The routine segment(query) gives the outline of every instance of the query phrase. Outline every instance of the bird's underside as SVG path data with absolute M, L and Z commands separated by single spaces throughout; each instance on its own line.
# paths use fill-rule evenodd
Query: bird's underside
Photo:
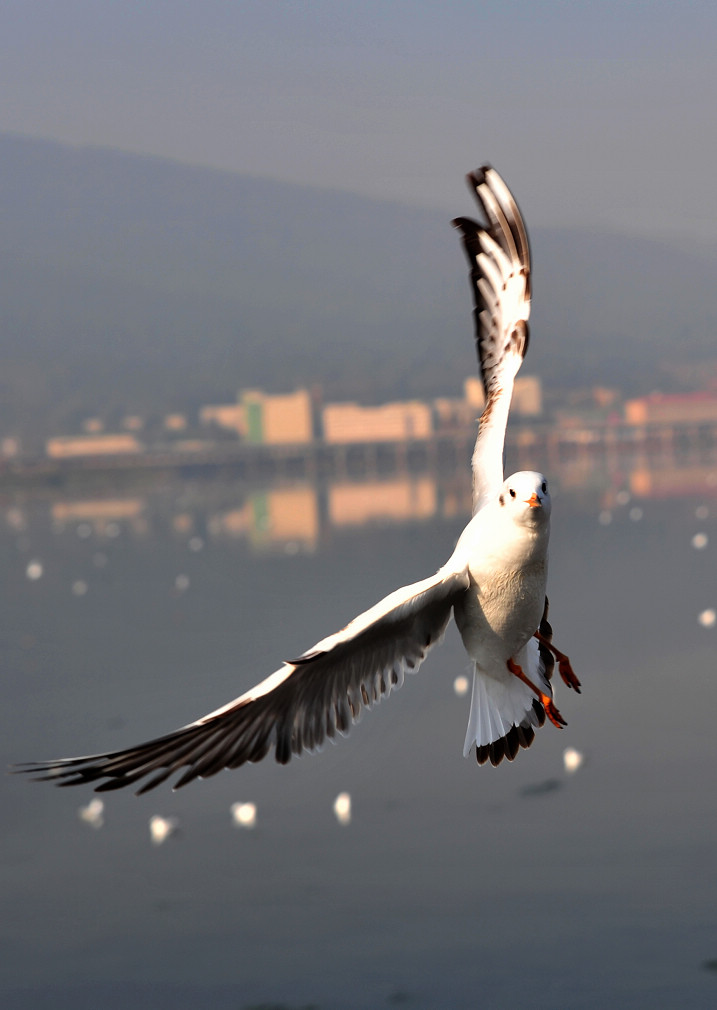
M 512 660 L 508 660 L 507 666 L 509 671 L 528 686 L 535 696 L 523 722 L 512 726 L 506 734 L 493 742 L 475 747 L 476 760 L 480 766 L 489 762 L 495 767 L 505 758 L 511 762 L 522 748 L 528 749 L 535 737 L 535 729 L 543 726 L 547 718 L 558 730 L 568 725 L 553 702 L 552 692 L 547 693 L 525 674 L 522 668 Z M 573 670 L 568 656 L 552 644 L 553 630 L 548 620 L 549 602 L 546 596 L 544 609 L 538 630 L 534 633 L 539 660 L 540 679 L 550 686 L 557 658 L 560 676 L 566 686 L 580 693 L 581 684 Z

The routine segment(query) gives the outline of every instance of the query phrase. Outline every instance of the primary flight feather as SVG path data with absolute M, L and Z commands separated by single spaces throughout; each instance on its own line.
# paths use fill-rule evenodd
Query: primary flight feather
M 444 634 L 453 615 L 474 669 L 473 691 L 464 754 L 474 748 L 478 762 L 498 764 L 529 745 L 547 716 L 557 727 L 565 724 L 554 704 L 550 678 L 556 656 L 564 682 L 579 692 L 579 683 L 566 656 L 554 647 L 547 617 L 546 578 L 551 501 L 544 475 L 526 470 L 503 480 L 503 448 L 513 386 L 528 345 L 531 286 L 529 242 L 518 206 L 497 171 L 487 166 L 467 178 L 486 219 L 482 224 L 462 217 L 452 223 L 460 230 L 469 261 L 475 308 L 476 344 L 486 399 L 473 456 L 474 513 L 446 564 L 434 576 L 397 590 L 227 705 L 165 736 L 126 749 L 103 754 L 29 763 L 15 768 L 63 786 L 94 782 L 99 792 L 141 782 L 140 794 L 178 773 L 175 789 L 194 779 L 263 759 L 273 747 L 277 762 L 287 763 L 293 754 L 318 749 L 327 739 L 347 732 L 363 710 L 401 686 L 406 672 L 415 672 Z

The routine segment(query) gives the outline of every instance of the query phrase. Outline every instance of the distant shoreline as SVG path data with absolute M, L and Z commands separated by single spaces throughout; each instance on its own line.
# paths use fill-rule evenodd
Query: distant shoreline
M 164 472 L 169 476 L 195 477 L 220 475 L 223 470 L 234 479 L 257 483 L 350 478 L 356 480 L 399 474 L 445 474 L 468 465 L 477 429 L 471 428 L 436 433 L 429 438 L 403 441 L 359 442 L 335 445 L 319 441 L 297 444 L 268 445 L 237 442 L 207 442 L 195 451 L 177 451 L 170 443 L 135 453 L 77 456 L 61 459 L 39 456 L 18 456 L 0 460 L 0 493 L 25 488 L 60 490 L 72 485 L 97 482 L 134 483 Z M 509 425 L 506 442 L 506 454 L 522 467 L 541 466 L 548 472 L 567 462 L 597 460 L 607 455 L 627 461 L 657 454 L 680 458 L 689 453 L 717 451 L 717 423 L 637 426 L 611 422 L 571 425 L 534 422 L 529 425 Z

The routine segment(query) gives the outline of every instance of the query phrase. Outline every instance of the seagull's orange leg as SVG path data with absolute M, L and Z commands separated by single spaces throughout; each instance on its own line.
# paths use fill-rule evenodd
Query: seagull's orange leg
M 538 688 L 532 682 L 525 674 L 520 666 L 511 659 L 507 659 L 507 666 L 508 670 L 526 684 L 537 696 L 545 711 L 548 718 L 556 728 L 561 728 L 567 724 L 555 705 L 552 699 Z
M 568 656 L 559 650 L 546 638 L 539 631 L 535 631 L 534 636 L 543 646 L 551 651 L 558 661 L 558 667 L 560 676 L 568 688 L 574 689 L 576 693 L 580 693 L 581 684 L 577 676 L 573 670 Z

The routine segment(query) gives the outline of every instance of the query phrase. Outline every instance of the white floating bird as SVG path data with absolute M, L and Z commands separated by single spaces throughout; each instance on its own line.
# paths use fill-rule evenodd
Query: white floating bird
M 257 818 L 257 808 L 255 803 L 251 802 L 236 802 L 231 806 L 230 810 L 234 824 L 238 827 L 250 830 L 256 828 Z
M 104 824 L 104 804 L 102 800 L 98 798 L 94 798 L 85 806 L 78 808 L 78 817 L 83 821 L 95 829 L 100 829 Z
M 343 826 L 347 826 L 351 823 L 352 815 L 351 795 L 347 792 L 340 792 L 337 796 L 334 802 L 333 807 L 334 814 L 338 822 Z
M 514 381 L 527 348 L 531 288 L 529 243 L 520 212 L 506 185 L 496 171 L 487 166 L 467 178 L 487 219 L 483 226 L 467 218 L 456 219 L 470 263 L 475 306 L 476 340 L 486 400 L 473 456 L 474 513 L 449 560 L 435 575 L 396 591 L 225 706 L 165 736 L 117 752 L 22 765 L 16 770 L 35 773 L 63 785 L 98 782 L 97 791 L 117 789 L 144 779 L 140 794 L 183 770 L 174 787 L 264 758 L 273 747 L 276 761 L 285 765 L 294 754 L 318 749 L 326 739 L 347 733 L 362 711 L 402 685 L 406 673 L 415 672 L 442 637 L 453 614 L 474 671 L 472 699 L 464 754 L 474 746 L 478 762 L 496 765 L 531 744 L 546 715 L 557 728 L 566 724 L 553 703 L 550 679 L 556 656 L 564 683 L 578 691 L 579 683 L 566 656 L 552 646 L 546 599 L 547 553 L 551 504 L 546 478 L 539 472 L 519 472 L 503 481 L 504 440 Z
M 175 817 L 166 817 L 159 815 L 153 815 L 149 821 L 150 838 L 153 845 L 157 846 L 161 845 L 169 838 L 177 833 L 179 826 L 179 820 Z
M 464 675 L 459 675 L 454 680 L 453 688 L 456 695 L 461 697 L 468 693 L 471 683 L 468 677 Z
M 579 751 L 572 747 L 568 747 L 563 752 L 563 762 L 566 773 L 573 774 L 578 771 L 584 762 L 584 755 Z
M 26 568 L 26 577 L 32 581 L 36 581 L 42 577 L 44 570 L 42 562 L 36 559 L 29 562 Z

